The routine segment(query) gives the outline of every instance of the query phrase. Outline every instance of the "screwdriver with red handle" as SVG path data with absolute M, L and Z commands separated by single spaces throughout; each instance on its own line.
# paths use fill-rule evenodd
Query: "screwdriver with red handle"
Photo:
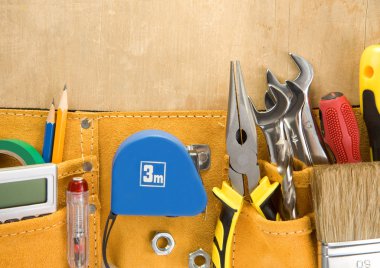
M 332 92 L 321 98 L 319 105 L 322 131 L 324 141 L 333 154 L 337 163 L 350 163 L 361 162 L 360 147 L 360 138 L 358 125 L 352 108 L 346 97 L 341 92 Z

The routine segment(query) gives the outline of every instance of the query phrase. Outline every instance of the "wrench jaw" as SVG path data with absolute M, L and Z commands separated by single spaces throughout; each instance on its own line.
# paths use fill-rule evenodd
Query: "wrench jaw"
M 269 88 L 273 87 L 274 87 L 281 90 L 290 100 L 292 97 L 293 96 L 291 91 L 287 88 L 286 84 L 281 84 L 274 74 L 268 69 L 267 70 L 267 83 L 269 87 L 268 91 L 266 91 L 273 95 L 273 93 L 271 89 Z
M 265 94 L 265 106 L 267 110 L 271 108 L 275 105 L 276 101 L 274 97 L 272 92 L 271 92 L 270 88 L 268 88 Z
M 259 112 L 253 103 L 252 99 L 249 98 L 251 109 L 256 119 L 256 123 L 261 127 L 264 127 L 276 123 L 284 116 L 288 109 L 290 105 L 290 101 L 282 90 L 276 86 L 270 86 L 269 89 L 272 93 L 271 94 L 275 104 L 264 112 Z
M 289 138 L 294 156 L 308 165 L 311 165 L 311 161 L 308 147 L 304 137 L 304 133 L 302 123 L 302 111 L 304 107 L 305 99 L 303 91 L 292 81 L 286 81 L 286 84 L 292 92 L 294 96 L 294 102 L 284 118 L 286 126 L 286 131 Z
M 312 65 L 305 59 L 302 57 L 292 53 L 289 53 L 289 54 L 297 66 L 300 72 L 299 73 L 296 79 L 292 81 L 297 84 L 307 96 L 308 94 L 309 88 L 313 79 L 314 73 Z
M 275 98 L 276 92 L 275 93 L 273 89 L 274 88 L 283 92 L 287 97 L 287 98 L 290 102 L 290 106 L 292 105 L 293 94 L 290 89 L 285 85 L 287 84 L 281 84 L 279 81 L 272 72 L 268 69 L 267 70 L 267 77 L 268 89 L 266 93 L 265 94 L 265 104 L 267 109 L 269 109 L 275 105 L 276 101 L 276 96 Z
M 274 86 L 281 87 L 285 85 L 281 84 L 274 74 L 269 70 L 271 69 L 267 69 L 266 73 L 267 81 L 267 82 L 269 86 L 272 85 L 276 85 Z
M 269 152 L 271 158 L 271 162 L 277 164 L 279 161 L 279 157 L 280 149 L 277 144 L 278 140 L 281 138 L 279 135 L 283 130 L 283 126 L 282 119 L 289 108 L 290 102 L 286 95 L 285 95 L 283 91 L 275 86 L 271 86 L 270 88 L 273 93 L 273 97 L 275 104 L 269 109 L 264 112 L 259 112 L 254 105 L 251 99 L 250 99 L 252 111 L 255 115 L 257 121 L 257 125 L 262 129 L 266 139 Z
M 294 54 L 290 54 L 300 71 L 298 77 L 293 81 L 288 81 L 284 84 L 281 84 L 275 76 L 270 70 L 267 70 L 267 77 L 268 85 L 273 87 L 275 85 L 284 92 L 285 92 L 290 100 L 290 106 L 284 117 L 285 131 L 291 145 L 291 149 L 295 157 L 309 165 L 313 164 L 312 162 L 305 136 L 303 125 L 303 114 L 305 113 L 304 109 L 310 109 L 308 105 L 308 89 L 313 77 L 313 71 L 311 65 L 304 59 Z M 273 90 L 268 90 L 266 98 L 268 107 L 271 103 L 271 99 L 273 99 Z
M 304 106 L 302 110 L 302 116 L 301 123 L 303 128 L 305 144 L 307 145 L 308 153 L 310 161 L 309 165 L 325 164 L 329 164 L 330 162 L 324 143 L 318 129 L 314 118 L 312 114 L 308 96 L 309 90 L 313 77 L 313 67 L 308 61 L 301 57 L 295 54 L 290 54 L 300 71 L 299 76 L 292 82 L 304 93 Z

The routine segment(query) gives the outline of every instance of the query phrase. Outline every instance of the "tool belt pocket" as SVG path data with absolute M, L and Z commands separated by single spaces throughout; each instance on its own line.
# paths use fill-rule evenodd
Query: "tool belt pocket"
M 58 182 L 57 211 L 51 214 L 44 216 L 0 225 L 0 267 L 67 267 L 66 254 L 66 187 L 69 179 L 75 176 L 83 176 L 89 180 L 89 187 L 97 185 L 98 177 L 97 167 L 93 166 L 91 172 L 87 172 L 82 168 L 89 169 L 82 163 L 90 163 L 90 159 L 83 158 L 63 162 L 58 165 Z M 90 267 L 96 267 L 100 260 L 96 259 L 100 256 L 99 246 L 100 222 L 100 207 L 97 195 L 97 190 L 92 190 L 90 197 L 90 210 L 91 214 L 89 219 L 90 241 Z M 93 163 L 96 163 L 96 158 L 93 157 Z
M 312 211 L 312 207 L 309 178 L 310 180 L 311 168 L 307 168 L 302 162 L 295 160 L 294 167 L 293 178 L 297 194 L 297 207 L 299 214 L 299 218 L 295 220 L 283 221 L 271 221 L 266 219 L 258 213 L 256 209 L 247 202 L 244 205 L 237 224 L 233 249 L 233 259 L 234 267 L 256 267 L 309 268 L 317 267 L 317 259 L 315 254 L 317 245 L 315 235 L 315 229 Z M 277 181 L 281 183 L 281 178 L 277 171 L 277 167 L 265 161 L 259 161 L 262 177 L 267 176 L 273 182 Z

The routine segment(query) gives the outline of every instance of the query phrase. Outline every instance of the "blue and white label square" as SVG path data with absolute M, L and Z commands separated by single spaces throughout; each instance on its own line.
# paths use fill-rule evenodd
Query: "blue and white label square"
M 143 187 L 165 187 L 166 176 L 166 164 L 167 163 L 163 162 L 162 162 L 140 161 L 140 186 Z

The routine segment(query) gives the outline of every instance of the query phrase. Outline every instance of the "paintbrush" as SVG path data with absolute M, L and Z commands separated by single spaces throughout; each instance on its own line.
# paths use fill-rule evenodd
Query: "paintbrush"
M 349 164 L 326 166 L 315 166 L 311 182 L 316 222 L 317 238 L 320 243 L 319 267 L 328 268 L 371 268 L 380 267 L 380 163 L 367 163 Z

